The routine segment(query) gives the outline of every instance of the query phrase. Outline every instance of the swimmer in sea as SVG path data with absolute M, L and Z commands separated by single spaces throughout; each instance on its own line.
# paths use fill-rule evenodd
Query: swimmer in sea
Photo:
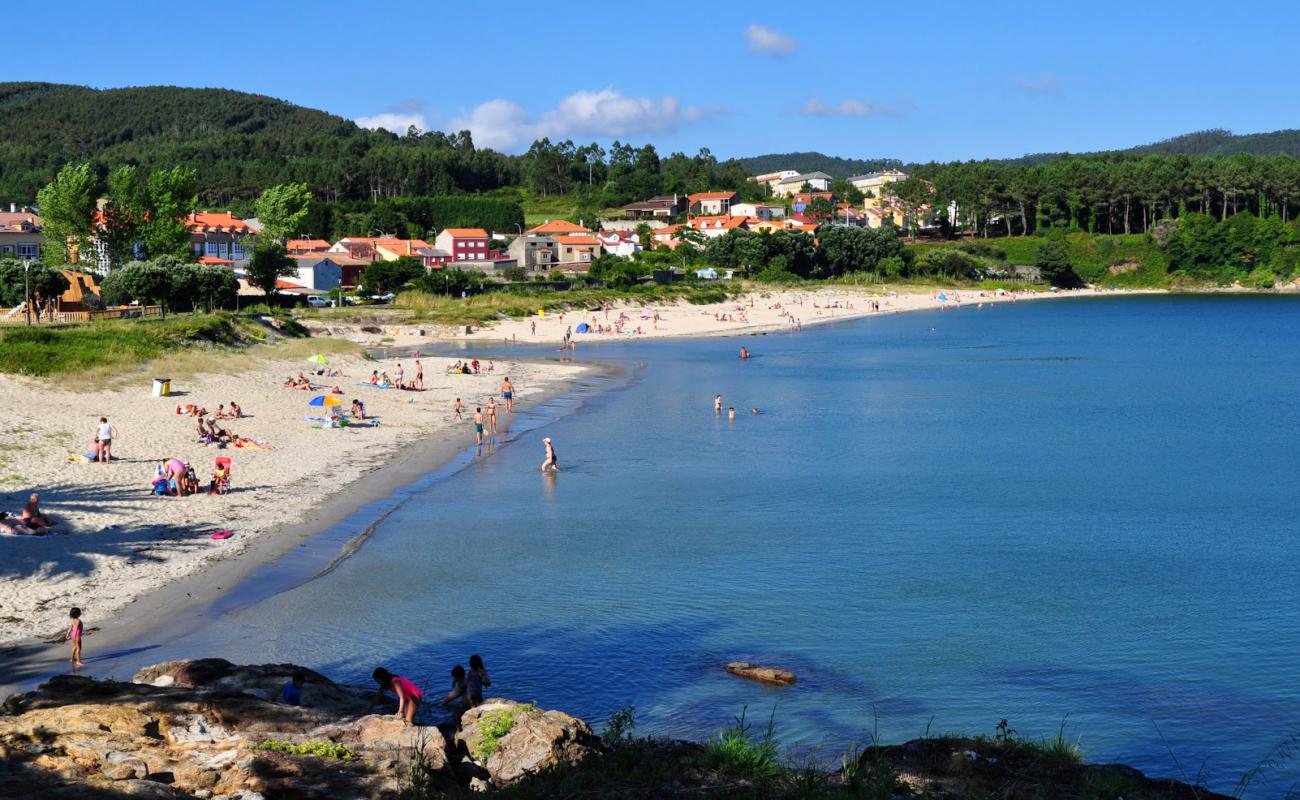
M 546 457 L 541 466 L 542 473 L 549 471 L 558 471 L 558 463 L 556 453 L 550 438 L 546 437 L 543 441 L 546 451 Z

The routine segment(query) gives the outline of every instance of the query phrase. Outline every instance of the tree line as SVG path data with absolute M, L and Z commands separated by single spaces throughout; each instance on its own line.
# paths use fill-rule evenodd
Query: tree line
M 1147 233 L 1157 222 L 1196 213 L 1224 221 L 1236 213 L 1279 218 L 1284 224 L 1295 219 L 1300 209 L 1300 161 L 1288 155 L 1262 156 L 1245 153 L 1221 157 L 1174 154 L 1063 156 L 1043 163 L 1029 164 L 982 161 L 925 164 L 914 167 L 906 180 L 890 185 L 890 192 L 914 218 L 931 208 L 946 234 L 959 229 L 981 236 L 1029 235 L 1043 228 L 1061 228 L 1100 234 Z M 950 219 L 949 210 L 955 205 L 957 215 Z

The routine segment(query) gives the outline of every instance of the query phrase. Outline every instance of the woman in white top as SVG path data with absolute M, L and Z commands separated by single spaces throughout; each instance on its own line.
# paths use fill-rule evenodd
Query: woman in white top
M 116 438 L 116 430 L 114 426 L 109 423 L 106 417 L 101 417 L 97 428 L 96 437 L 96 460 L 107 464 L 111 459 L 111 448 L 113 439 Z

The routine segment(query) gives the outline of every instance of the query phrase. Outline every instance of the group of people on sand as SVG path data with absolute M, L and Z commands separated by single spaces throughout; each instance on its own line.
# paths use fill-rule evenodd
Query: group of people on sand
M 451 688 L 441 699 L 440 705 L 462 711 L 482 704 L 484 700 L 484 687 L 490 687 L 492 683 L 481 656 L 476 654 L 469 657 L 469 670 L 458 664 L 451 669 Z M 396 697 L 399 706 L 394 714 L 408 725 L 415 725 L 415 718 L 425 699 L 424 692 L 410 679 L 393 673 L 383 667 L 376 667 L 371 676 L 379 688 L 367 707 L 367 714 L 390 694 Z M 286 685 L 282 691 L 282 702 L 294 705 L 302 705 L 300 676 L 295 674 L 291 683 Z
M 450 375 L 461 374 L 467 375 L 492 374 L 495 368 L 494 363 L 489 359 L 485 366 L 477 359 L 466 361 L 457 360 L 453 363 L 449 364 L 445 367 L 444 374 Z
M 285 388 L 304 391 L 310 391 L 315 388 L 309 378 L 300 371 L 297 375 L 289 378 L 282 384 Z
M 54 526 L 55 522 L 40 510 L 40 495 L 33 492 L 17 517 L 13 517 L 7 512 L 0 511 L 0 533 L 15 535 L 41 535 Z
M 223 404 L 219 404 L 215 412 L 210 414 L 206 408 L 195 404 L 178 405 L 176 411 L 178 415 L 184 415 L 192 417 L 212 417 L 218 419 L 238 419 L 244 417 L 242 409 L 236 402 L 231 400 L 228 408 Z
M 423 367 L 421 361 L 415 360 L 416 373 L 411 381 L 407 382 L 405 371 L 400 362 L 396 364 L 391 378 L 387 371 L 374 370 L 367 381 L 369 385 L 385 388 L 393 388 L 409 391 L 424 391 L 424 384 Z

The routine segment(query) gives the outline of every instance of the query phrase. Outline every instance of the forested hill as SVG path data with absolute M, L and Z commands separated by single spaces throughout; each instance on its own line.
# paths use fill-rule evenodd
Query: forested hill
M 1290 129 L 1264 133 L 1236 135 L 1225 129 L 1213 129 L 1178 136 L 1150 144 L 1133 148 L 1125 152 L 1141 154 L 1153 153 L 1160 154 L 1227 156 L 1241 153 L 1256 155 L 1287 155 L 1300 158 L 1300 130 Z
M 1223 156 L 1246 154 L 1263 156 L 1284 155 L 1300 158 L 1300 130 L 1290 129 L 1271 132 L 1239 135 L 1225 129 L 1211 129 L 1176 136 L 1148 144 L 1119 150 L 1075 155 L 1104 155 L 1108 154 L 1139 155 L 1151 154 L 1205 156 Z M 746 169 L 755 174 L 791 169 L 801 172 L 823 171 L 838 179 L 888 169 L 904 169 L 904 163 L 896 159 L 851 159 L 829 156 L 816 151 L 782 154 L 772 154 L 739 159 Z M 1030 166 L 1054 160 L 1072 154 L 1060 152 L 1056 153 L 1034 153 L 1017 158 L 1001 159 L 1002 163 Z
M 740 164 L 751 174 L 761 174 L 783 170 L 796 170 L 801 173 L 822 171 L 839 180 L 862 174 L 890 169 L 901 169 L 904 163 L 896 159 L 849 159 L 831 156 L 816 152 L 796 152 L 781 154 L 771 154 L 739 159 Z
M 348 153 L 363 154 L 381 134 L 363 130 L 347 119 L 268 97 L 221 89 L 150 87 L 98 90 L 80 86 L 39 83 L 0 83 L 0 197 L 29 198 L 64 164 L 77 159 L 111 165 L 130 161 L 151 168 L 184 164 L 198 169 L 202 192 L 212 200 L 246 195 L 312 167 L 292 162 L 301 159 L 323 165 Z

